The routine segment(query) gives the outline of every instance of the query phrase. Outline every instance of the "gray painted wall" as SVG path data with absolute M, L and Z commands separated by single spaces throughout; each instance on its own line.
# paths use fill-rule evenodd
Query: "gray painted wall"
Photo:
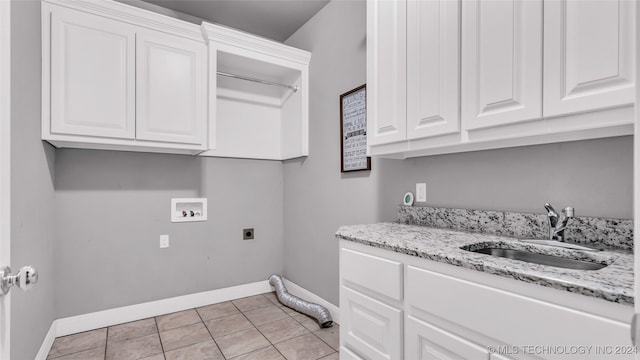
M 427 205 L 447 207 L 520 211 L 543 213 L 542 205 L 549 201 L 557 207 L 574 206 L 578 215 L 627 218 L 632 218 L 632 136 L 624 137 L 434 156 L 403 160 L 373 159 L 372 171 L 340 175 L 339 95 L 366 82 L 366 6 L 364 1 L 349 1 L 333 0 L 285 42 L 290 45 L 313 51 L 310 72 L 310 156 L 305 159 L 286 162 L 284 166 L 284 227 L 285 277 L 338 305 L 338 245 L 333 235 L 340 225 L 394 220 L 396 209 L 406 191 L 415 192 L 415 182 L 427 182 Z
M 543 204 L 549 201 L 556 209 L 573 206 L 577 215 L 631 219 L 633 214 L 633 136 L 620 137 L 502 149 L 416 158 L 399 161 L 393 160 L 384 160 L 379 163 L 380 203 L 385 207 L 393 207 L 400 202 L 403 194 L 407 191 L 415 192 L 415 182 L 427 182 L 427 204 L 431 206 L 544 213 Z
M 282 273 L 283 225 L 282 163 L 268 161 L 206 158 L 177 155 L 63 149 L 57 150 L 55 192 L 56 207 L 55 220 L 57 226 L 55 256 L 58 274 L 64 274 L 65 280 L 56 286 L 57 318 L 65 317 L 264 280 L 273 273 Z M 172 197 L 208 197 L 208 222 L 170 223 L 170 201 Z M 254 227 L 256 240 L 242 241 L 242 228 Z M 159 237 L 162 233 L 170 235 L 170 248 L 159 249 Z
M 53 184 L 55 152 L 51 146 L 42 142 L 40 138 L 41 104 L 40 106 L 41 67 L 40 1 L 13 1 L 11 5 L 11 77 L 11 111 L 11 184 L 12 188 L 11 211 L 11 264 L 14 271 L 27 264 L 35 266 L 40 273 L 40 283 L 27 293 L 14 288 L 11 292 L 11 359 L 33 359 L 41 344 L 55 317 L 54 289 L 56 282 L 53 254 L 54 242 L 54 225 L 53 218 L 54 196 Z
M 374 222 L 381 218 L 378 213 L 387 211 L 387 217 L 391 217 L 394 209 L 383 209 L 378 203 L 379 170 L 341 175 L 340 169 L 339 95 L 366 82 L 366 26 L 365 1 L 334 1 L 327 5 L 290 38 L 285 43 L 313 52 L 310 67 L 310 156 L 305 159 L 285 162 L 284 169 L 285 255 L 284 274 L 286 278 L 334 303 L 338 304 L 338 242 L 333 236 L 339 225 Z

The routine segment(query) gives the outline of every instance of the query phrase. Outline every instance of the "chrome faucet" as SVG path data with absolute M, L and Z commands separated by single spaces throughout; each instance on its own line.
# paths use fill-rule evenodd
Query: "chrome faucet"
M 574 217 L 574 209 L 571 207 L 567 207 L 562 210 L 562 214 L 558 215 L 554 208 L 547 202 L 544 206 L 548 213 L 547 214 L 549 221 L 549 239 L 564 242 L 564 232 L 567 226 L 568 220 Z

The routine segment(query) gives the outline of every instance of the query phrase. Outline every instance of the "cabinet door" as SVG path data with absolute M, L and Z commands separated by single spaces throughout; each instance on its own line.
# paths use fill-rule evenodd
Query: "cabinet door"
M 634 27 L 635 1 L 622 0 L 578 1 L 555 0 L 545 1 L 544 12 L 544 116 L 553 116 L 631 104 L 634 102 Z
M 525 1 L 470 0 L 462 2 L 462 122 L 464 130 L 468 130 L 491 127 L 539 118 L 542 116 L 542 17 L 543 13 L 541 0 L 529 0 Z
M 409 265 L 407 269 L 406 280 L 406 306 L 412 317 L 427 319 L 434 316 L 440 319 L 446 319 L 448 328 L 452 331 L 481 334 L 485 337 L 506 345 L 501 355 L 503 359 L 510 354 L 518 354 L 519 359 L 532 353 L 526 354 L 521 347 L 526 345 L 550 344 L 567 347 L 594 344 L 611 349 L 626 349 L 630 347 L 629 324 L 532 298 L 487 286 L 476 282 L 416 267 Z M 548 356 L 555 359 L 602 359 L 605 353 L 594 351 L 585 354 L 568 353 L 558 357 Z M 633 353 L 618 354 L 615 359 L 632 359 Z M 469 304 L 475 302 L 484 304 L 481 310 Z M 492 358 L 500 359 L 496 354 Z
M 344 347 L 340 347 L 340 353 L 339 355 L 341 360 L 365 360 L 348 349 Z
M 409 316 L 407 319 L 405 329 L 405 358 L 410 359 L 421 360 L 486 359 L 489 357 L 488 351 L 482 347 L 432 325 L 431 325 Z
M 460 102 L 460 53 L 459 49 L 460 39 L 460 0 L 445 0 L 431 1 L 409 0 L 407 4 L 407 139 L 414 139 L 459 132 L 460 128 L 459 106 Z
M 389 306 L 375 299 L 361 294 L 346 287 L 342 286 L 340 295 L 341 299 L 340 307 L 341 311 L 341 345 L 351 348 L 364 355 L 367 360 L 387 360 L 402 359 L 402 310 Z
M 137 110 L 136 139 L 191 144 L 204 144 L 206 125 L 206 46 L 201 43 L 164 34 L 146 31 L 139 33 L 137 43 Z
M 130 26 L 116 21 L 67 9 L 60 8 L 51 13 L 51 133 L 130 139 L 135 137 L 135 32 Z
M 406 0 L 393 1 L 385 0 L 367 1 L 367 135 L 368 145 L 376 145 L 406 140 Z

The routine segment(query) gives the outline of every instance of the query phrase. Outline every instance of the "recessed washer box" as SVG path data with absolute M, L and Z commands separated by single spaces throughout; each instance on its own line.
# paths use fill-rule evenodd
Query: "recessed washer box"
M 171 222 L 182 222 L 205 221 L 207 220 L 207 198 L 171 198 Z

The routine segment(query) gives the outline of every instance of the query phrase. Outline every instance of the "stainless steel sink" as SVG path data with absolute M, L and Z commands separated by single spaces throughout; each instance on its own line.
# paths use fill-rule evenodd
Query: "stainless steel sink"
M 468 251 L 494 256 L 501 257 L 539 264 L 562 268 L 582 270 L 598 270 L 607 266 L 606 264 L 572 259 L 550 255 L 540 254 L 522 250 L 506 249 L 491 247 L 485 247 Z

